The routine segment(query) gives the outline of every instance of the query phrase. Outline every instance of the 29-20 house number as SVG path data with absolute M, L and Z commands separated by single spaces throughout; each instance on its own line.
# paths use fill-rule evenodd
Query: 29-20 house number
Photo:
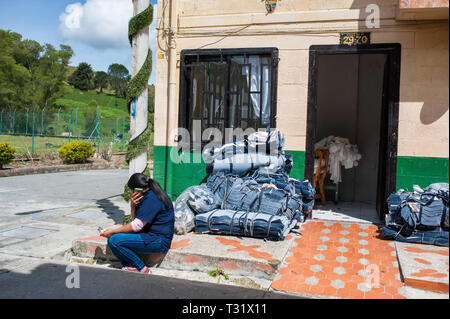
M 340 33 L 340 44 L 343 45 L 351 46 L 364 45 L 369 45 L 370 43 L 370 33 L 368 32 L 344 32 Z

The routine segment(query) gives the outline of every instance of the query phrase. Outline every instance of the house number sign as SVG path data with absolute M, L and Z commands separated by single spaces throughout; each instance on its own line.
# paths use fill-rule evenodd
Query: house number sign
M 370 32 L 343 32 L 341 33 L 340 34 L 340 43 L 341 45 L 352 46 L 365 45 L 369 45 L 370 43 Z

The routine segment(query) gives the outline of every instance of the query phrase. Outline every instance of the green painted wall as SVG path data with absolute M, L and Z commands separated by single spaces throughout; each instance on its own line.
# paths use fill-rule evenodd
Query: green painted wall
M 178 153 L 180 155 L 179 159 L 179 163 L 174 163 L 170 160 L 171 152 L 177 152 L 176 147 L 154 146 L 154 179 L 157 180 L 166 191 L 172 199 L 176 199 L 185 189 L 191 186 L 200 184 L 206 176 L 206 165 L 200 155 L 201 154 L 187 153 Z M 167 174 L 170 178 L 167 178 L 165 184 L 165 165 L 166 159 L 168 157 Z
M 201 157 L 199 159 L 199 154 L 189 153 L 179 153 L 181 162 L 174 164 L 170 159 L 170 152 L 176 152 L 176 147 L 154 146 L 154 167 L 153 176 L 155 180 L 159 182 L 173 200 L 177 197 L 187 188 L 194 185 L 200 185 L 206 176 L 206 165 Z M 291 171 L 290 176 L 297 179 L 303 179 L 304 173 L 304 167 L 305 151 L 285 151 L 293 155 L 294 168 Z M 166 158 L 168 158 L 167 174 L 169 178 L 165 179 L 165 166 Z M 194 156 L 196 156 L 195 160 L 197 161 L 201 160 L 201 163 L 194 163 Z
M 290 177 L 302 180 L 304 179 L 305 161 L 305 151 L 288 151 L 288 150 L 284 152 L 293 155 L 293 167 L 290 172 Z
M 441 182 L 449 183 L 449 158 L 416 157 L 409 157 L 403 156 L 397 158 L 397 183 L 396 188 L 398 189 L 412 190 L 414 185 L 418 185 L 423 188 L 426 187 L 432 183 Z
M 191 186 L 201 184 L 206 176 L 206 165 L 201 158 L 200 154 L 188 153 L 180 153 L 180 163 L 175 164 L 170 159 L 170 152 L 176 152 L 176 148 L 172 147 L 158 146 L 154 146 L 154 177 L 168 193 L 172 199 L 176 199 L 185 189 Z M 449 181 L 449 158 L 403 157 L 398 157 L 397 162 L 397 190 L 402 188 L 410 191 L 415 184 L 425 187 L 432 183 Z M 290 173 L 291 177 L 302 180 L 304 178 L 305 160 L 305 151 L 285 151 L 293 155 L 294 166 Z M 168 159 L 167 174 L 170 177 L 165 180 L 165 169 L 166 155 Z M 200 163 L 194 163 L 194 155 L 196 161 Z

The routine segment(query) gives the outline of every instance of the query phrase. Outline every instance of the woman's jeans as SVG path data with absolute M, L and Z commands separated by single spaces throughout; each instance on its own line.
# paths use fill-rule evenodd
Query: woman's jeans
M 160 253 L 162 246 L 162 239 L 157 239 L 147 244 L 144 241 L 139 234 L 129 233 L 120 233 L 111 236 L 108 240 L 108 244 L 111 250 L 114 254 L 117 257 L 124 267 L 130 266 L 134 267 L 140 271 L 145 267 L 144 262 L 138 257 L 137 253 L 141 254 L 145 254 Z

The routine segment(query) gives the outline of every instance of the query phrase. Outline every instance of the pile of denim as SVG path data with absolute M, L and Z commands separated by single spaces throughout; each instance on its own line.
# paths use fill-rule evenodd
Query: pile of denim
M 382 228 L 381 234 L 384 239 L 389 239 L 403 242 L 428 244 L 440 246 L 449 246 L 449 183 L 434 183 L 423 189 L 417 186 L 414 187 L 414 192 L 408 192 L 401 190 L 395 194 L 391 194 L 388 199 L 389 213 L 386 219 L 386 226 Z
M 208 232 L 216 234 L 222 234 L 260 238 L 271 240 L 284 240 L 286 236 L 298 222 L 303 222 L 305 218 L 311 211 L 314 204 L 315 191 L 308 181 L 300 181 L 289 177 L 286 171 L 280 167 L 275 173 L 267 171 L 263 166 L 242 176 L 221 172 L 209 176 L 205 184 L 217 198 L 221 199 L 220 208 L 204 214 L 195 215 L 195 231 L 199 233 Z
M 284 135 L 278 130 L 268 130 L 264 132 L 257 132 L 240 141 L 235 141 L 216 148 L 207 149 L 203 154 L 205 160 L 208 164 L 207 169 L 208 177 L 205 183 L 189 188 L 181 194 L 175 205 L 176 233 L 181 235 L 193 229 L 192 220 L 195 215 L 195 231 L 199 233 L 207 232 L 217 234 L 224 234 L 240 236 L 247 236 L 272 240 L 282 240 L 298 222 L 302 222 L 311 211 L 314 204 L 315 191 L 307 180 L 301 181 L 289 177 L 288 173 L 292 166 L 292 156 L 283 152 L 284 142 Z

